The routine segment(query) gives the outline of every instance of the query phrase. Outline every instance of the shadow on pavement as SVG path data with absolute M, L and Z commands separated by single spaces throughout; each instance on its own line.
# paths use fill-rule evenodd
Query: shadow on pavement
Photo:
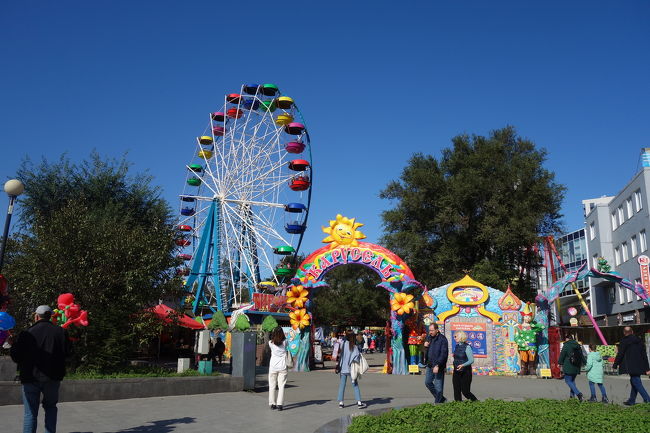
M 394 399 L 392 397 L 388 397 L 382 398 L 377 397 L 370 400 L 364 401 L 366 404 L 368 406 L 392 403 L 390 402 Z
M 168 433 L 177 430 L 175 425 L 182 424 L 190 424 L 196 422 L 196 419 L 191 417 L 180 418 L 163 420 L 151 421 L 146 425 L 134 427 L 117 431 L 113 433 Z M 182 431 L 182 427 L 178 430 Z M 76 433 L 82 433 L 81 431 Z
M 283 406 L 284 410 L 292 409 L 302 407 L 314 405 L 322 405 L 326 403 L 333 401 L 331 400 L 306 400 L 308 401 L 293 403 Z

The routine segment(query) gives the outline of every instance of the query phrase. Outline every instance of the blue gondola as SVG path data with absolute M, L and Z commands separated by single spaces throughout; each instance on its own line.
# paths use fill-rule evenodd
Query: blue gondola
M 294 234 L 301 234 L 305 232 L 306 228 L 307 228 L 305 224 L 302 224 L 297 221 L 295 221 L 285 225 L 285 229 L 287 233 Z
M 256 110 L 258 109 L 260 105 L 260 101 L 256 99 L 252 98 L 247 98 L 243 100 L 242 106 L 243 108 L 249 110 Z
M 255 83 L 251 84 L 248 84 L 244 86 L 243 91 L 247 94 L 251 95 L 255 95 L 257 93 L 259 86 L 259 84 L 253 84 Z
M 300 203 L 289 203 L 285 205 L 285 210 L 286 212 L 295 213 L 300 213 L 307 210 L 306 206 L 304 204 Z
M 191 216 L 195 214 L 195 209 L 193 208 L 186 207 L 181 209 L 181 214 L 185 216 Z
M 184 202 L 194 202 L 196 201 L 196 197 L 192 196 L 181 196 L 181 200 Z

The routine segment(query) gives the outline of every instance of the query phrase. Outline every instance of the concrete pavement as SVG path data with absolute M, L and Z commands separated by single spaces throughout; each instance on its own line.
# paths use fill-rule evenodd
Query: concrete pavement
M 346 408 L 338 409 L 336 398 L 339 380 L 328 365 L 329 369 L 305 373 L 290 373 L 285 393 L 284 412 L 269 411 L 266 377 L 261 368 L 257 380 L 257 389 L 252 392 L 242 392 L 105 401 L 63 403 L 59 405 L 59 431 L 73 433 L 117 433 L 220 432 L 309 433 L 337 417 L 365 412 L 355 408 L 351 386 L 346 389 Z M 432 397 L 423 385 L 424 375 L 396 376 L 372 373 L 364 375 L 360 382 L 362 397 L 368 405 L 368 410 L 413 405 L 432 401 Z M 493 398 L 511 400 L 522 400 L 532 398 L 568 399 L 568 389 L 562 380 L 543 379 L 474 376 L 472 391 L 480 399 Z M 0 430 L 7 433 L 22 432 L 22 405 L 0 407 Z M 606 388 L 611 400 L 619 404 L 627 398 L 630 390 L 628 376 L 606 376 Z M 578 388 L 588 397 L 589 390 L 584 373 L 577 378 Z M 445 376 L 445 394 L 448 399 L 453 399 L 451 376 Z M 367 356 L 371 367 L 380 365 L 383 360 L 381 353 Z M 39 431 L 43 431 L 42 412 L 39 417 Z M 650 381 L 644 379 L 644 385 L 650 389 Z

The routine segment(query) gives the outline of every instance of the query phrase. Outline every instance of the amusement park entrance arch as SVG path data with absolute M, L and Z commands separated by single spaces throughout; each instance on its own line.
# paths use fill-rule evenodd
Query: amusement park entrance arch
M 381 278 L 381 282 L 377 287 L 387 290 L 390 296 L 391 310 L 391 326 L 392 332 L 390 350 L 390 362 L 392 366 L 392 374 L 407 374 L 407 365 L 403 342 L 402 332 L 405 320 L 410 314 L 416 300 L 423 297 L 426 304 L 431 301 L 425 287 L 414 279 L 413 273 L 405 262 L 393 252 L 379 245 L 357 241 L 366 237 L 356 229 L 362 225 L 354 220 L 337 215 L 337 219 L 330 222 L 330 226 L 322 230 L 330 235 L 324 239 L 329 244 L 310 254 L 298 268 L 289 293 L 289 301 L 303 298 L 304 302 L 298 301 L 297 305 L 305 308 L 296 309 L 292 314 L 292 324 L 308 324 L 309 313 L 313 306 L 312 296 L 320 289 L 328 285 L 322 279 L 329 271 L 337 267 L 348 264 L 362 265 L 374 271 Z M 311 348 L 309 327 L 304 326 L 294 340 L 296 344 L 290 345 L 290 350 L 296 357 L 296 371 L 309 371 L 309 352 Z

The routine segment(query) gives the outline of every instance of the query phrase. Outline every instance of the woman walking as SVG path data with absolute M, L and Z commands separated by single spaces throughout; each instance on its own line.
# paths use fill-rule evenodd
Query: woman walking
M 353 362 L 357 362 L 361 355 L 358 348 L 355 344 L 355 334 L 351 331 L 346 332 L 346 340 L 342 345 L 342 349 L 340 355 L 339 362 L 335 370 L 336 373 L 340 373 L 340 381 L 338 395 L 339 407 L 344 409 L 344 396 L 347 380 L 350 375 L 350 367 Z M 358 380 L 355 381 L 351 379 L 358 408 L 362 409 L 367 406 L 361 401 L 361 395 L 358 383 Z
M 596 402 L 597 400 L 595 386 L 597 383 L 602 396 L 602 403 L 609 403 L 604 385 L 603 384 L 603 363 L 601 354 L 596 350 L 596 346 L 590 343 L 589 348 L 590 352 L 588 355 L 585 369 L 587 372 L 587 378 L 589 382 L 590 391 L 591 395 L 589 401 L 592 402 Z
M 562 370 L 564 374 L 564 379 L 570 390 L 570 398 L 577 397 L 579 401 L 582 401 L 583 395 L 578 389 L 575 383 L 575 378 L 580 372 L 581 368 L 584 363 L 584 358 L 581 347 L 570 333 L 566 338 L 559 356 L 558 364 L 562 366 Z
M 468 399 L 472 401 L 477 401 L 477 398 L 472 394 L 470 389 L 472 380 L 472 366 L 474 359 L 471 347 L 466 343 L 467 339 L 467 334 L 463 331 L 456 331 L 454 337 L 456 344 L 455 349 L 453 354 L 454 358 L 453 363 L 454 368 L 452 382 L 453 382 L 454 396 L 455 401 L 462 401 L 461 393 Z
M 286 363 L 287 349 L 287 344 L 285 334 L 281 327 L 276 327 L 272 332 L 270 344 L 271 354 L 268 379 L 269 387 L 269 405 L 271 410 L 283 411 L 284 388 L 287 380 L 287 367 Z M 276 385 L 278 389 L 276 400 Z

